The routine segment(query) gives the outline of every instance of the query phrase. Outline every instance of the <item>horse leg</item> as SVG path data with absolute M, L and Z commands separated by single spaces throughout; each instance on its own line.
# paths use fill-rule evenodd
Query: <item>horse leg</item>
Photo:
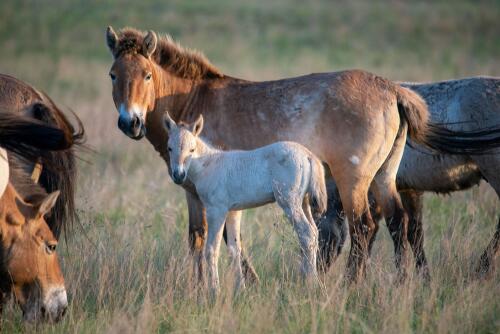
M 396 176 L 405 146 L 406 140 L 406 132 L 407 128 L 404 124 L 399 131 L 391 151 L 382 166 L 377 173 L 372 184 L 372 189 L 376 200 L 382 208 L 390 234 L 393 240 L 395 253 L 395 261 L 398 271 L 399 281 L 405 280 L 408 259 L 407 252 L 407 241 L 408 217 L 403 206 L 398 192 L 396 188 Z
M 423 200 L 421 192 L 413 191 L 400 192 L 401 199 L 404 207 L 409 217 L 408 236 L 408 240 L 413 251 L 417 273 L 421 275 L 426 281 L 430 281 L 430 272 L 423 245 L 424 241 L 422 218 Z
M 325 273 L 337 258 L 339 256 L 347 236 L 347 232 L 344 214 L 342 205 L 338 191 L 335 182 L 330 177 L 326 183 L 328 196 L 327 209 L 325 215 L 315 221 L 319 234 L 319 246 L 317 260 L 317 267 L 320 272 Z
M 226 241 L 228 248 L 232 261 L 232 265 L 235 272 L 236 278 L 236 289 L 239 290 L 245 288 L 245 284 L 244 277 L 242 269 L 241 254 L 240 225 L 241 217 L 241 211 L 230 211 L 226 217 L 226 222 L 224 227 L 224 231 L 227 232 L 226 238 L 227 237 Z
M 355 283 L 360 281 L 365 276 L 366 262 L 368 255 L 368 244 L 373 234 L 375 228 L 369 208 L 368 197 L 368 190 L 371 179 L 367 178 L 361 178 L 356 180 L 344 180 L 338 183 L 339 190 L 341 197 L 345 215 L 348 220 L 351 243 L 351 247 L 347 263 L 345 278 L 350 283 Z
M 494 271 L 495 267 L 495 259 L 500 252 L 500 220 L 499 220 L 493 237 L 481 256 L 478 264 L 476 270 L 477 275 L 481 278 L 489 278 Z M 498 174 L 498 166 L 500 166 L 500 155 L 495 155 L 493 156 L 481 156 L 475 158 L 484 177 L 493 188 L 500 199 L 500 177 Z
M 499 220 L 496 227 L 496 230 L 492 239 L 483 253 L 480 258 L 480 260 L 476 270 L 477 274 L 481 277 L 490 277 L 494 270 L 494 258 L 498 255 L 500 247 L 500 220 Z
M 188 209 L 189 223 L 189 241 L 190 251 L 193 257 L 193 271 L 198 278 L 198 282 L 203 284 L 204 281 L 203 252 L 205 244 L 207 225 L 205 211 L 201 202 L 198 197 L 190 192 L 186 191 L 186 196 Z
M 220 288 L 218 269 L 218 261 L 223 230 L 226 214 L 227 216 L 227 211 L 221 209 L 216 207 L 209 207 L 206 211 L 208 226 L 207 238 L 205 248 L 205 256 L 208 268 L 208 278 L 209 288 L 212 295 L 213 296 L 217 295 Z
M 372 253 L 373 244 L 374 244 L 380 225 L 380 221 L 383 217 L 382 208 L 379 206 L 371 192 L 369 192 L 369 202 L 371 215 L 374 223 L 374 227 L 373 234 L 370 240 L 369 239 L 368 252 L 368 256 L 370 257 Z
M 276 191 L 275 196 L 278 204 L 284 211 L 288 219 L 292 224 L 298 236 L 302 257 L 301 273 L 306 281 L 312 282 L 317 279 L 316 260 L 316 256 L 318 249 L 318 232 L 313 220 L 310 221 L 302 208 L 306 199 L 302 199 L 302 206 L 300 203 L 299 195 L 290 194 L 283 196 L 282 191 Z
M 249 259 L 246 255 L 243 248 L 241 234 L 239 237 L 241 249 L 240 250 L 241 262 L 243 274 L 247 282 L 258 284 L 259 282 L 259 278 L 252 264 Z M 230 211 L 226 218 L 226 224 L 227 224 L 233 221 L 238 223 L 238 227 L 240 225 L 241 217 L 241 211 Z M 228 245 L 227 227 L 225 225 L 223 233 L 223 237 L 226 244 Z

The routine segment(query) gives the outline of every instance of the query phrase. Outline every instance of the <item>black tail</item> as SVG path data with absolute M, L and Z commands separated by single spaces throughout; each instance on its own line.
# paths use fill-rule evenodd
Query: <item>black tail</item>
M 431 123 L 427 125 L 426 142 L 427 146 L 435 150 L 443 153 L 454 154 L 483 155 L 487 154 L 500 153 L 500 127 L 491 127 L 475 131 L 456 131 L 448 129 L 440 125 Z
M 38 103 L 32 106 L 32 110 L 34 117 L 48 124 L 55 126 L 63 131 L 67 139 L 71 141 L 72 145 L 69 149 L 62 151 L 54 151 L 49 153 L 46 159 L 46 163 L 49 168 L 43 168 L 39 181 L 49 194 L 56 190 L 60 190 L 60 195 L 47 222 L 57 239 L 63 231 L 68 235 L 77 219 L 75 204 L 75 190 L 77 178 L 76 157 L 74 147 L 83 145 L 85 138 L 83 125 L 79 118 L 74 114 L 73 115 L 78 124 L 76 130 L 63 113 L 49 97 L 45 95 L 44 97 L 48 103 Z
M 427 106 L 425 100 L 417 93 L 411 90 L 395 84 L 395 86 L 399 113 L 402 120 L 408 124 L 408 137 L 412 140 L 408 143 L 413 147 L 419 149 L 412 144 L 412 141 L 440 153 L 454 154 L 481 155 L 500 152 L 500 126 L 492 127 L 475 131 L 457 131 L 449 129 L 443 126 L 452 124 L 437 124 L 429 122 L 429 116 Z

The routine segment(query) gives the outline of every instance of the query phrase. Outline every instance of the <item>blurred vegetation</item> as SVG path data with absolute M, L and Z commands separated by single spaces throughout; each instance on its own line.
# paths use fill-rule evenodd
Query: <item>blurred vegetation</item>
M 424 215 L 425 244 L 434 280 L 427 286 L 414 276 L 405 287 L 394 284 L 393 246 L 385 226 L 380 229 L 366 282 L 349 290 L 341 283 L 348 250 L 348 243 L 340 259 L 323 279 L 322 289 L 305 289 L 298 277 L 298 251 L 296 237 L 275 206 L 245 212 L 242 226 L 245 245 L 263 282 L 234 297 L 232 291 L 232 278 L 224 248 L 221 272 L 223 285 L 221 298 L 211 307 L 198 298 L 193 286 L 187 236 L 187 211 L 182 190 L 170 182 L 164 163 L 145 140 L 136 143 L 125 137 L 116 127 L 117 113 L 112 101 L 108 71 L 112 60 L 105 43 L 105 29 L 109 24 L 117 29 L 128 26 L 170 34 L 183 45 L 202 50 L 214 64 L 230 75 L 259 80 L 350 68 L 363 68 L 396 80 L 429 81 L 476 75 L 500 75 L 500 1 L 369 1 L 201 0 L 127 1 L 1 0 L 0 5 L 0 71 L 27 81 L 50 94 L 62 106 L 76 111 L 85 124 L 88 140 L 96 152 L 85 156 L 90 163 L 81 162 L 78 197 L 82 225 L 59 250 L 69 293 L 70 307 L 64 321 L 56 326 L 24 327 L 20 320 L 20 311 L 11 303 L 4 314 L 3 330 L 8 333 L 37 331 L 50 333 L 217 332 L 287 333 L 304 332 L 386 333 L 433 332 L 499 333 L 500 322 L 500 270 L 488 281 L 480 282 L 472 280 L 472 267 L 492 236 L 499 209 L 497 196 L 487 185 L 446 197 L 426 196 Z
M 395 79 L 430 80 L 478 74 L 493 74 L 500 66 L 500 5 L 499 1 L 380 1 L 338 1 L 316 0 L 307 1 L 223 0 L 125 1 L 3 0 L 0 4 L 0 43 L 3 57 L 15 57 L 30 54 L 58 59 L 69 56 L 94 61 L 109 61 L 110 57 L 104 42 L 104 32 L 107 24 L 117 28 L 128 26 L 168 33 L 185 45 L 203 50 L 213 62 L 232 74 L 242 71 L 256 79 L 257 75 L 246 69 L 251 68 L 262 77 L 276 77 L 280 75 L 296 75 L 314 71 L 328 71 L 356 67 L 364 68 L 391 76 Z M 263 69 L 271 69 L 267 75 Z

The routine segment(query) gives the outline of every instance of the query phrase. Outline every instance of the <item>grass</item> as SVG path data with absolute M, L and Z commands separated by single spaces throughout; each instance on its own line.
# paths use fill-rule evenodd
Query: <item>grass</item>
M 434 280 L 425 286 L 415 276 L 404 286 L 396 285 L 391 242 L 386 229 L 382 228 L 365 282 L 350 289 L 341 284 L 347 251 L 323 279 L 323 288 L 305 288 L 298 278 L 298 246 L 293 232 L 275 206 L 247 211 L 244 216 L 243 233 L 245 245 L 261 278 L 261 284 L 234 296 L 227 257 L 223 249 L 223 287 L 221 297 L 212 305 L 194 291 L 187 239 L 187 212 L 183 192 L 170 182 L 164 164 L 147 142 L 133 142 L 118 131 L 107 71 L 112 61 L 104 42 L 104 28 L 110 24 L 117 28 L 127 25 L 170 33 L 185 45 L 202 49 L 213 62 L 228 74 L 253 79 L 270 79 L 307 73 L 359 67 L 399 80 L 438 80 L 479 74 L 499 75 L 500 61 L 499 25 L 500 5 L 497 1 L 426 1 L 415 3 L 396 1 L 380 3 L 365 1 L 222 1 L 64 1 L 60 0 L 30 1 L 3 0 L 0 4 L 0 70 L 32 83 L 55 98 L 57 102 L 76 111 L 85 123 L 89 142 L 98 152 L 87 157 L 92 164 L 81 163 L 78 192 L 78 204 L 83 224 L 59 250 L 70 298 L 70 310 L 61 324 L 40 326 L 36 330 L 43 333 L 220 332 L 292 333 L 299 332 L 324 333 L 337 332 L 354 333 L 463 332 L 494 333 L 500 330 L 500 275 L 498 270 L 491 280 L 481 282 L 471 279 L 472 268 L 493 233 L 498 211 L 498 198 L 487 185 L 447 197 L 425 196 L 425 244 Z M 9 333 L 30 332 L 35 328 L 22 325 L 18 308 L 10 304 L 4 315 L 4 331 Z

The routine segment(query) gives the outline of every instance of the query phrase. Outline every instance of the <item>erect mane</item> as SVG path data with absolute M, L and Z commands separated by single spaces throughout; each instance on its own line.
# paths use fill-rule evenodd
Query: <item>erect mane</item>
M 170 35 L 162 35 L 158 37 L 157 46 L 152 56 L 153 60 L 165 70 L 179 77 L 189 79 L 203 79 L 224 77 L 224 74 L 217 68 L 199 51 L 182 47 L 179 43 L 175 42 Z M 119 39 L 114 54 L 115 59 L 124 54 L 143 54 L 143 41 L 147 33 L 131 28 L 124 28 L 118 32 Z

